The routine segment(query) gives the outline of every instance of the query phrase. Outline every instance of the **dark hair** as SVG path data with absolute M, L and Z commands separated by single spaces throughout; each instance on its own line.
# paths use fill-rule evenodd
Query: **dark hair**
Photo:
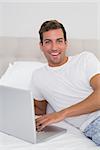
M 64 36 L 64 40 L 66 41 L 67 39 L 66 35 L 66 31 L 64 27 L 61 23 L 56 20 L 48 20 L 50 21 L 45 21 L 41 26 L 39 32 L 40 37 L 40 41 L 43 45 L 43 33 L 50 30 L 56 29 L 60 29 L 61 28 L 63 32 Z

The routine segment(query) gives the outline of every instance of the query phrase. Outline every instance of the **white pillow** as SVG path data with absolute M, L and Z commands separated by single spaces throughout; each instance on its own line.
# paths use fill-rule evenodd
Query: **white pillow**
M 17 61 L 16 63 L 15 61 L 13 65 L 9 65 L 9 66 L 7 70 L 3 76 L 1 77 L 0 82 L 1 85 L 4 85 L 13 87 L 25 89 L 29 89 L 30 85 L 30 83 L 33 71 L 34 71 L 39 68 L 47 64 L 45 63 L 44 63 L 33 61 Z

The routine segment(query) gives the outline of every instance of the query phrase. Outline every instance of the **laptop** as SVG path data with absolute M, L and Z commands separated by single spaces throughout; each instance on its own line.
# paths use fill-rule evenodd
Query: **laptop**
M 0 131 L 9 135 L 11 135 L 18 138 L 31 143 L 35 143 L 44 142 L 62 134 L 66 132 L 66 129 L 65 129 L 52 125 L 45 127 L 45 128 L 42 132 L 38 132 L 36 131 L 35 118 L 34 108 L 32 94 L 30 90 L 21 89 L 5 86 L 0 85 Z

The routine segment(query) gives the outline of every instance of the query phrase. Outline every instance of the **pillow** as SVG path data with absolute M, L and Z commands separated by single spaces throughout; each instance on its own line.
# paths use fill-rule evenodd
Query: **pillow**
M 11 86 L 12 87 L 25 89 L 29 89 L 32 75 L 33 71 L 34 71 L 39 68 L 44 66 L 45 65 L 47 64 L 45 63 L 44 63 L 33 61 L 16 61 L 18 62 L 14 62 L 13 65 L 10 64 L 7 70 L 3 76 L 1 77 L 0 82 L 1 85 Z

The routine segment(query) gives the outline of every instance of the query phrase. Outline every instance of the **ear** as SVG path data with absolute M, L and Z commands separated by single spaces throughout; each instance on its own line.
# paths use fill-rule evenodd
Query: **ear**
M 43 45 L 40 41 L 39 45 L 41 50 L 43 50 Z
M 66 46 L 66 50 L 68 48 L 69 44 L 69 42 L 67 41 L 65 41 Z

